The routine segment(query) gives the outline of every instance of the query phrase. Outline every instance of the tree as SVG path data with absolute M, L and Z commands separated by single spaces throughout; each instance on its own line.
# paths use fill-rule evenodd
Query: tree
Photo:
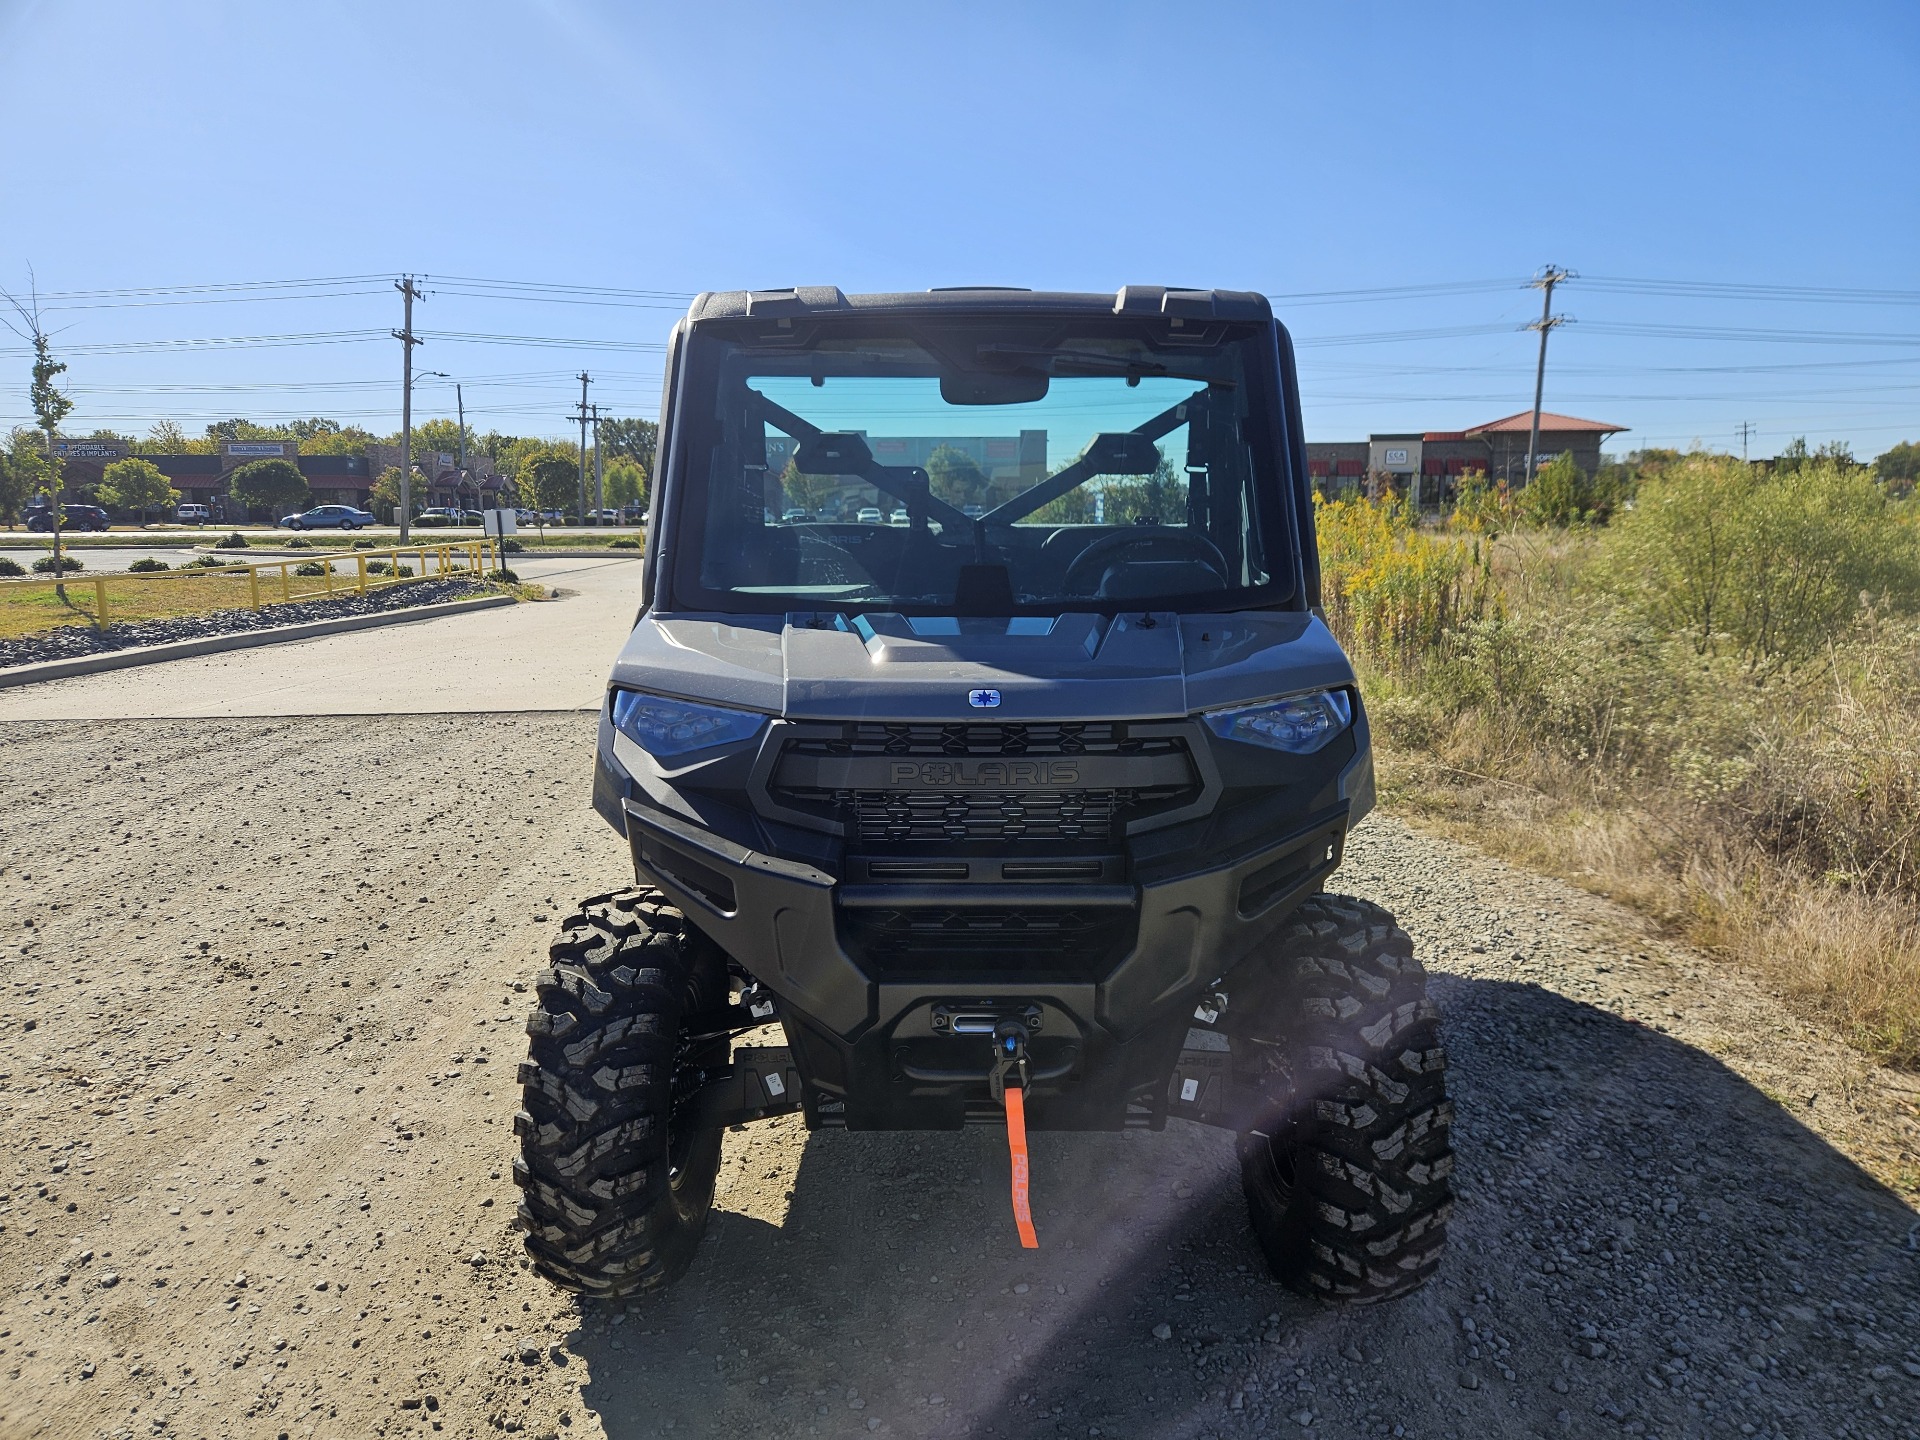
M 57 377 L 68 369 L 64 363 L 53 360 L 49 339 L 42 327 L 35 288 L 25 303 L 3 290 L 0 294 L 15 311 L 24 330 L 7 321 L 8 328 L 31 343 L 34 357 L 29 394 L 30 404 L 45 438 L 44 465 L 35 466 L 36 483 L 43 487 L 52 510 L 52 570 L 56 577 L 63 575 L 59 461 L 55 457 L 55 438 L 59 424 L 72 409 L 72 401 L 57 387 Z M 56 594 L 63 605 L 66 600 L 64 584 L 56 585 Z
M 1898 497 L 1910 494 L 1920 480 L 1920 445 L 1903 441 L 1875 459 L 1874 468 L 1880 480 L 1887 486 L 1889 493 Z
M 943 444 L 932 450 L 926 465 L 931 493 L 957 508 L 982 503 L 988 486 L 988 478 L 971 456 L 954 446 Z
M 181 493 L 170 485 L 164 473 L 149 460 L 129 456 L 105 466 L 102 481 L 96 493 L 101 503 L 124 509 L 139 509 L 143 525 L 150 509 L 158 508 L 170 510 L 179 503 Z
M 455 420 L 440 418 L 416 422 L 413 431 L 415 453 L 442 452 L 458 455 L 460 450 L 460 429 Z
M 564 513 L 570 503 L 577 503 L 577 459 L 560 446 L 549 446 L 542 452 L 530 458 L 515 477 L 516 487 L 523 498 L 529 500 L 533 508 L 540 511 L 556 510 Z
M 29 495 L 29 476 L 25 466 L 16 464 L 8 454 L 0 451 L 0 519 L 11 529 L 17 526 L 21 509 Z
M 189 440 L 180 426 L 174 420 L 164 419 L 155 423 L 148 432 L 146 447 L 150 452 L 170 455 L 188 453 Z
M 1184 477 L 1176 473 L 1164 454 L 1152 474 L 1144 477 L 1109 478 L 1098 487 L 1103 498 L 1103 515 L 1105 524 L 1147 524 L 1178 526 L 1186 524 L 1188 486 Z
M 392 516 L 401 504 L 401 472 L 397 466 L 389 466 L 384 469 L 376 479 L 370 491 L 369 505 L 376 517 L 384 522 Z
M 644 505 L 648 498 L 648 474 L 638 462 L 621 455 L 606 464 L 604 473 L 606 498 L 610 504 L 620 507 Z
M 800 509 L 811 515 L 817 514 L 839 486 L 834 476 L 809 474 L 799 471 L 794 461 L 790 460 L 780 477 L 780 487 L 790 507 Z
M 265 509 L 273 516 L 294 512 L 307 506 L 310 494 L 308 484 L 296 465 L 287 459 L 261 459 L 241 466 L 233 472 L 229 485 L 230 493 L 248 507 Z
M 370 432 L 358 426 L 344 426 L 330 431 L 319 430 L 298 439 L 298 453 L 305 455 L 351 455 L 364 454 L 376 441 Z M 313 422 L 296 422 L 296 427 Z
M 634 418 L 608 418 L 602 419 L 599 429 L 602 444 L 612 455 L 621 456 L 638 463 L 647 474 L 651 474 L 657 441 L 657 422 Z

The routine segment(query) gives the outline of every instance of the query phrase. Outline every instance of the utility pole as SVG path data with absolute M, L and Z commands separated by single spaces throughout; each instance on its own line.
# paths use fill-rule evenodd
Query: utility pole
M 1748 463 L 1748 441 L 1752 427 L 1750 422 L 1743 421 L 1738 428 L 1742 441 L 1742 456 L 1743 464 Z
M 1530 287 L 1544 290 L 1542 318 L 1525 328 L 1539 330 L 1540 340 L 1536 372 L 1536 382 L 1526 466 L 1522 483 L 1529 483 L 1534 476 L 1538 441 L 1548 335 L 1551 329 L 1568 322 L 1566 317 L 1551 314 L 1551 302 L 1554 286 L 1575 277 L 1574 272 L 1549 264 L 1530 282 Z
M 600 431 L 601 418 L 597 402 L 590 407 L 592 412 L 591 421 L 593 428 L 593 456 L 595 509 L 605 512 L 605 503 L 603 456 Z
M 391 332 L 403 344 L 403 438 L 400 489 L 400 525 L 399 542 L 403 545 L 409 541 L 411 513 L 411 392 L 413 373 L 412 348 L 423 343 L 412 331 L 411 324 L 413 301 L 425 298 L 409 274 L 393 284 L 403 294 L 404 306 L 403 329 Z
M 587 456 L 587 426 L 590 418 L 587 397 L 590 375 L 583 371 L 577 376 L 583 386 L 578 409 L 578 419 L 580 427 L 579 477 L 580 521 L 584 524 L 586 520 L 587 502 L 586 476 Z
M 464 473 L 467 466 L 466 435 L 464 420 L 464 407 L 462 386 L 460 382 L 456 382 L 456 395 L 459 433 L 458 448 L 458 467 Z

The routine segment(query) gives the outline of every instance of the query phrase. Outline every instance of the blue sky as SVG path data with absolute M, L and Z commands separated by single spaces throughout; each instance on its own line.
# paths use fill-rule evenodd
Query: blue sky
M 1531 404 L 1535 269 L 1553 261 L 1581 274 L 1558 295 L 1545 407 L 1631 426 L 1619 444 L 1738 445 L 1743 420 L 1760 455 L 1799 433 L 1871 455 L 1920 432 L 1920 15 L 1914 4 L 1047 5 L 446 3 L 252 4 L 0 0 L 0 286 L 23 290 L 31 263 L 71 368 L 75 430 L 328 413 L 386 431 L 398 425 L 397 273 L 425 275 L 419 366 L 459 377 L 477 427 L 561 435 L 584 368 L 597 401 L 621 414 L 657 411 L 659 343 L 691 291 L 806 283 L 889 290 L 971 282 L 1108 290 L 1128 281 L 1252 288 L 1270 293 L 1299 341 L 1310 439 L 1467 426 Z M 0 335 L 0 426 L 25 421 L 25 362 Z M 452 414 L 452 383 L 427 377 L 415 413 Z M 181 288 L 320 279 L 286 291 Z M 621 291 L 505 290 L 472 279 Z

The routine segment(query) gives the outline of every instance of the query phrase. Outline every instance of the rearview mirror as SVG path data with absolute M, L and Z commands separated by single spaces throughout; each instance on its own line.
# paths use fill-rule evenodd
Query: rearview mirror
M 967 371 L 956 374 L 941 374 L 940 389 L 943 402 L 954 405 L 997 405 L 1029 403 L 1043 399 L 1048 393 L 1050 381 L 1046 374 L 1032 371 L 1001 372 Z
M 1095 435 L 1075 464 L 1084 466 L 1093 474 L 1118 475 L 1151 475 L 1158 470 L 1162 458 L 1157 447 L 1150 438 L 1134 432 L 1104 432 Z

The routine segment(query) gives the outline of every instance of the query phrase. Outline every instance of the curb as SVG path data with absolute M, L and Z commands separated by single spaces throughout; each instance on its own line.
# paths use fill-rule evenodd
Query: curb
M 436 618 L 517 603 L 511 595 L 491 595 L 471 600 L 443 602 L 396 611 L 339 618 L 162 644 L 0 669 L 0 689 L 178 659 Z

